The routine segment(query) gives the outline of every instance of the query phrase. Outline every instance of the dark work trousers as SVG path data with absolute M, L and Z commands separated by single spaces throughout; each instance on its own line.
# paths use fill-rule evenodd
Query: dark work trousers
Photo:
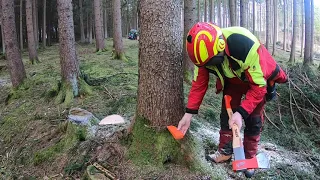
M 245 128 L 244 131 L 244 138 L 243 142 L 245 151 L 245 155 L 247 159 L 253 158 L 256 154 L 258 149 L 258 144 L 260 140 L 260 136 L 262 128 L 264 122 L 263 113 L 264 106 L 266 102 L 265 97 L 264 100 L 260 103 L 257 106 L 247 119 L 244 119 Z M 219 151 L 223 154 L 228 155 L 232 155 L 232 131 L 229 127 L 228 122 L 229 118 L 226 110 L 224 98 L 222 98 L 222 102 L 220 118 L 220 123 L 221 127 L 220 132 L 220 136 Z M 249 88 L 249 84 L 240 81 L 240 80 L 235 83 L 228 81 L 223 91 L 223 95 L 230 95 L 232 98 L 231 102 L 231 106 L 234 112 L 237 107 L 241 104 L 241 100 L 244 94 L 245 95 Z

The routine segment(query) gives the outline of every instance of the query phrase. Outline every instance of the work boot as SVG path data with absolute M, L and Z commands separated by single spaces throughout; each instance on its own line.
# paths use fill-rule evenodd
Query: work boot
M 207 159 L 208 159 L 216 163 L 220 163 L 228 161 L 231 159 L 231 155 L 225 155 L 221 153 L 219 152 L 221 151 L 217 151 L 213 154 L 208 155 Z
M 245 176 L 248 178 L 250 178 L 254 175 L 255 169 L 248 169 L 244 171 Z

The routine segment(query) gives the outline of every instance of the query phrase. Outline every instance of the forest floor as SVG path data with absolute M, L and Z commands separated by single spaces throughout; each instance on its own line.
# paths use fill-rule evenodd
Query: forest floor
M 243 174 L 232 172 L 230 163 L 213 164 L 205 160 L 205 151 L 214 152 L 217 148 L 219 133 L 219 115 L 221 96 L 214 93 L 214 81 L 210 83 L 210 87 L 202 105 L 199 115 L 194 117 L 189 133 L 197 140 L 198 153 L 196 155 L 205 169 L 198 171 L 170 163 L 162 167 L 156 167 L 151 164 L 140 164 L 131 160 L 127 152 L 130 145 L 130 139 L 126 138 L 125 133 L 117 138 L 106 138 L 104 133 L 101 129 L 97 136 L 89 139 L 84 138 L 86 134 L 77 126 L 67 121 L 67 117 L 70 109 L 54 103 L 54 98 L 50 90 L 57 85 L 60 79 L 60 70 L 58 45 L 54 45 L 45 49 L 39 49 L 39 58 L 42 63 L 31 65 L 28 60 L 28 53 L 24 50 L 23 59 L 28 78 L 22 86 L 12 94 L 10 87 L 10 78 L 8 72 L 5 68 L 0 69 L 0 179 L 85 179 L 85 173 L 88 166 L 96 162 L 102 165 L 121 179 L 211 179 L 244 179 Z M 293 108 L 295 121 L 292 120 L 288 97 L 292 89 L 287 85 L 279 85 L 279 100 L 267 104 L 266 111 L 267 117 L 265 123 L 259 150 L 267 153 L 271 160 L 271 168 L 267 170 L 258 170 L 254 179 L 320 179 L 320 143 L 319 124 L 310 122 L 308 126 L 304 124 L 302 114 L 297 108 Z M 108 51 L 100 53 L 95 53 L 95 46 L 77 44 L 77 48 L 81 71 L 85 73 L 93 91 L 92 95 L 77 98 L 72 105 L 86 110 L 92 113 L 100 120 L 108 115 L 115 114 L 122 115 L 128 123 L 133 119 L 136 105 L 136 97 L 138 81 L 138 42 L 125 39 L 124 44 L 128 62 L 112 59 L 112 40 L 106 41 Z M 313 103 L 315 107 L 320 106 L 319 85 L 319 77 L 316 70 L 307 71 L 309 82 L 301 88 L 303 92 L 308 92 L 307 96 Z M 276 57 L 279 63 L 285 65 L 290 54 L 279 50 Z M 186 99 L 191 85 L 185 84 L 184 92 Z M 302 66 L 287 68 L 288 73 L 298 69 L 303 70 Z M 300 105 L 304 98 L 292 92 Z M 316 122 L 319 117 L 315 115 L 311 117 L 306 113 L 304 115 Z M 304 104 L 302 107 L 308 108 L 311 112 L 317 111 Z M 3 59 L 0 63 L 5 64 Z

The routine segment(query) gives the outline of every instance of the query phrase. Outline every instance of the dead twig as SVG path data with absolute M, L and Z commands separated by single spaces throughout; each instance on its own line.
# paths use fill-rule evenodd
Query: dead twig
M 280 131 L 280 128 L 276 126 L 276 124 L 271 121 L 271 120 L 267 115 L 265 111 L 266 110 L 263 111 L 265 116 L 271 123 L 273 125 Z
M 299 111 L 301 113 L 305 120 L 304 122 L 308 124 L 309 126 L 310 128 L 311 126 L 309 122 L 305 116 L 304 114 L 299 107 L 299 106 L 296 101 L 295 97 L 292 95 L 293 101 L 294 99 L 295 104 Z
M 295 89 L 303 95 L 315 110 L 319 113 L 320 113 L 320 111 L 309 99 L 298 86 L 294 83 L 293 83 L 291 79 L 289 79 L 289 85 L 291 83 L 295 88 Z
M 292 97 L 291 86 L 291 82 L 292 82 L 289 78 L 288 76 L 289 82 L 289 87 L 290 101 L 290 108 L 293 121 L 295 127 L 298 133 L 299 133 L 299 130 L 296 124 L 296 123 L 293 111 L 292 104 Z M 289 77 L 289 74 L 288 75 Z
M 320 114 L 317 113 L 309 110 L 301 107 L 297 107 L 297 108 L 301 108 L 300 109 L 308 112 L 319 117 L 320 117 Z M 280 104 L 279 105 L 283 107 L 287 107 L 287 106 Z M 288 103 L 289 103 L 291 102 L 285 101 Z M 296 105 L 294 104 L 292 103 L 292 105 Z
M 282 125 L 286 128 L 286 127 L 282 120 L 282 116 L 281 113 L 279 100 L 277 100 L 278 110 L 279 114 L 279 118 Z
M 110 92 L 106 87 L 107 86 L 103 86 L 107 93 L 110 97 L 111 99 L 115 99 L 114 98 Z

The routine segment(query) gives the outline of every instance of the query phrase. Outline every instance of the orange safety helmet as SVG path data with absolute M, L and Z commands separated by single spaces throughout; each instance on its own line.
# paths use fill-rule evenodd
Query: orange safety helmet
M 187 35 L 186 44 L 186 49 L 190 58 L 194 64 L 198 66 L 202 66 L 204 65 L 215 56 L 219 53 L 223 51 L 224 51 L 226 43 L 223 37 L 221 29 L 217 26 L 211 23 L 203 22 L 198 22 L 191 28 Z

